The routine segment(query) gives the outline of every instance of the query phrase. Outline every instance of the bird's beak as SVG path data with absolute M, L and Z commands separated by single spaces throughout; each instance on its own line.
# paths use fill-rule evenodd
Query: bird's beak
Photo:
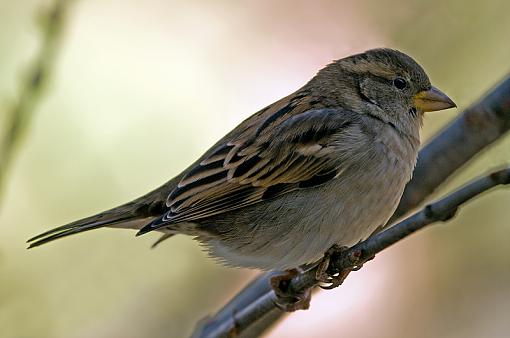
M 451 108 L 457 105 L 444 93 L 438 89 L 432 86 L 429 90 L 422 91 L 418 93 L 413 97 L 414 105 L 416 108 L 424 112 L 436 111 Z

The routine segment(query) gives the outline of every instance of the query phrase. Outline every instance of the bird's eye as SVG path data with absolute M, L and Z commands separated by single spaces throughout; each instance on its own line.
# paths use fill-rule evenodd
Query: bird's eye
M 400 89 L 400 90 L 405 88 L 407 84 L 405 80 L 401 78 L 397 78 L 393 80 L 393 84 L 396 88 Z

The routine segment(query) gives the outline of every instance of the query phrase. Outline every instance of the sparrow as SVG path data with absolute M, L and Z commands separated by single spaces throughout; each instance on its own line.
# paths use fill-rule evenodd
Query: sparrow
M 70 235 L 104 227 L 138 229 L 138 236 L 155 230 L 163 234 L 156 245 L 176 234 L 190 235 L 199 241 L 210 255 L 227 266 L 255 268 L 264 270 L 279 269 L 288 270 L 321 260 L 331 247 L 349 247 L 366 238 L 378 228 L 385 225 L 397 207 L 405 186 L 410 179 L 416 162 L 424 113 L 455 107 L 454 102 L 444 93 L 432 86 L 423 68 L 409 56 L 397 50 L 381 48 L 339 59 L 322 69 L 300 89 L 259 111 L 245 120 L 214 145 L 184 171 L 160 187 L 126 204 L 48 231 L 28 240 L 30 248 Z

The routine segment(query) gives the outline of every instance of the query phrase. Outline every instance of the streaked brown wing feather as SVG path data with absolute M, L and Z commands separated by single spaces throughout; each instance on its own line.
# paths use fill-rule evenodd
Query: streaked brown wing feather
M 169 196 L 167 203 L 170 210 L 161 221 L 171 223 L 190 221 L 223 213 L 257 203 L 266 199 L 275 197 L 293 190 L 321 184 L 335 176 L 338 169 L 337 159 L 330 155 L 331 151 L 327 146 L 335 135 L 343 131 L 350 122 L 341 114 L 341 110 L 323 109 L 316 109 L 294 114 L 289 110 L 285 116 L 280 116 L 281 121 L 273 120 L 278 125 L 258 132 L 266 124 L 264 120 L 259 126 L 254 125 L 252 129 L 252 137 L 247 137 L 247 133 L 220 145 L 198 164 L 192 167 Z

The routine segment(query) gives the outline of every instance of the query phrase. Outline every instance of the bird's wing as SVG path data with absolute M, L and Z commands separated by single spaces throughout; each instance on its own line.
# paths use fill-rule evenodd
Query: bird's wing
M 238 135 L 219 144 L 200 162 L 191 167 L 168 197 L 166 203 L 169 210 L 161 217 L 140 230 L 140 234 L 148 232 L 172 223 L 191 221 L 223 213 L 267 200 L 296 189 L 313 187 L 324 183 L 337 176 L 342 166 L 337 155 L 339 140 L 349 138 L 349 134 L 356 135 L 353 131 L 357 123 L 356 118 L 357 114 L 340 109 L 313 109 L 301 113 L 282 116 L 282 120 L 276 123 L 273 115 L 253 126 L 251 133 Z

